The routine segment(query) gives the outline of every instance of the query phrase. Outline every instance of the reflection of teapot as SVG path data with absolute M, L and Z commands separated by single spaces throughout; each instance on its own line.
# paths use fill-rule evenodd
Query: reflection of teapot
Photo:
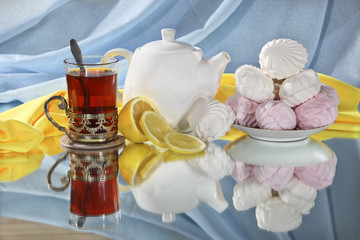
M 156 105 L 159 111 L 173 127 L 185 130 L 188 126 L 186 119 L 186 115 L 195 101 L 199 99 L 210 99 L 214 98 L 219 88 L 221 77 L 230 57 L 226 52 L 222 52 L 207 60 L 200 49 L 186 43 L 174 40 L 175 36 L 175 29 L 161 29 L 162 40 L 151 42 L 139 48 L 133 53 L 125 49 L 115 49 L 111 50 L 104 55 L 109 56 L 115 56 L 119 55 L 125 57 L 130 63 L 124 87 L 124 103 L 137 96 L 141 96 L 149 99 Z
M 219 153 L 220 149 L 226 156 L 226 154 L 222 149 L 214 144 L 206 149 L 203 154 L 196 154 L 188 155 L 174 153 L 170 151 L 164 152 L 161 160 L 153 161 L 154 152 L 148 147 L 148 156 L 144 156 L 143 161 L 137 164 L 138 169 L 132 169 L 133 175 L 143 175 L 146 179 L 143 181 L 137 181 L 138 185 L 133 181 L 136 177 L 127 177 L 130 165 L 133 161 L 127 147 L 135 153 L 136 148 L 144 150 L 146 144 L 135 144 L 124 147 L 125 157 L 120 156 L 119 161 L 120 173 L 129 180 L 130 188 L 138 205 L 145 210 L 162 215 L 163 222 L 170 222 L 175 221 L 175 214 L 189 211 L 195 208 L 202 202 L 206 203 L 220 213 L 229 205 L 224 198 L 219 180 L 226 175 L 231 173 L 234 165 L 231 159 Z M 205 161 L 216 164 L 217 168 L 222 168 L 223 170 L 216 169 L 216 171 L 202 163 Z M 211 160 L 211 156 L 224 163 L 221 164 Z M 146 175 L 144 169 L 152 173 Z M 221 160 L 216 157 L 222 156 Z
M 172 161 L 161 165 L 152 175 L 149 179 L 138 186 L 132 187 L 131 189 L 138 205 L 145 210 L 163 215 L 163 221 L 170 222 L 175 220 L 175 213 L 181 213 L 189 211 L 197 207 L 202 202 L 207 203 L 219 212 L 222 212 L 228 205 L 223 196 L 219 181 L 206 178 L 193 171 L 186 161 Z

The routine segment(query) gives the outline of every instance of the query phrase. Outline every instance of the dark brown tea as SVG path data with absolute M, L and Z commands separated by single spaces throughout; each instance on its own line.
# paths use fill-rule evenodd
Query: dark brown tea
M 81 72 L 79 69 L 73 70 L 66 75 L 69 98 L 69 110 L 74 113 L 81 114 L 91 114 L 108 113 L 114 111 L 116 107 L 117 78 L 117 74 L 110 69 L 104 68 L 87 68 L 85 72 Z
M 119 210 L 118 188 L 118 184 L 117 177 L 104 181 L 98 181 L 90 182 L 78 180 L 72 180 L 71 187 L 71 199 L 70 210 L 71 212 L 81 216 L 96 216 L 104 214 L 110 214 L 115 212 Z
M 107 151 L 101 151 L 94 153 L 70 152 L 70 173 L 72 177 L 71 188 L 70 209 L 72 213 L 82 216 L 93 216 L 113 213 L 119 210 L 118 183 L 118 149 Z

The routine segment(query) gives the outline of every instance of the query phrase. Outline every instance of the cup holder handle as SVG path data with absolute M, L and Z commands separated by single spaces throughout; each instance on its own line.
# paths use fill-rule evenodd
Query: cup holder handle
M 45 114 L 48 119 L 57 129 L 66 134 L 70 140 L 71 142 L 72 138 L 68 132 L 65 127 L 61 126 L 53 120 L 54 119 L 50 116 L 49 109 L 49 105 L 51 101 L 56 100 L 60 100 L 61 102 L 58 106 L 60 110 L 65 110 L 65 113 L 67 117 L 68 115 L 68 105 L 65 99 L 61 96 L 55 95 L 57 96 L 53 96 L 46 100 L 45 104 L 44 105 L 44 110 Z
M 66 160 L 68 156 L 69 153 L 67 152 L 57 160 L 50 169 L 47 175 L 47 179 L 48 187 L 54 191 L 59 192 L 64 191 L 69 186 L 70 182 L 70 173 L 68 170 L 67 176 L 63 176 L 61 179 L 61 184 L 62 182 L 63 186 L 57 187 L 52 184 L 52 179 L 51 179 L 53 171 L 54 171 L 58 164 Z

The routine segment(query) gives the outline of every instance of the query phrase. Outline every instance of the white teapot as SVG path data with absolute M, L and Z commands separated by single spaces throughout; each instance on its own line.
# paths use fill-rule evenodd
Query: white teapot
M 128 50 L 120 48 L 111 50 L 104 55 L 113 57 L 119 55 L 126 58 L 130 63 L 126 78 L 124 87 L 123 100 L 124 104 L 131 99 L 138 96 L 145 97 L 154 103 L 161 114 L 164 116 L 171 126 L 178 130 L 183 131 L 188 130 L 189 125 L 187 119 L 188 114 L 194 103 L 201 99 L 213 99 L 218 91 L 222 75 L 227 64 L 231 60 L 229 55 L 224 51 L 206 60 L 201 49 L 180 41 L 175 41 L 175 29 L 161 29 L 162 40 L 152 42 L 148 43 L 143 46 L 136 49 L 134 53 Z

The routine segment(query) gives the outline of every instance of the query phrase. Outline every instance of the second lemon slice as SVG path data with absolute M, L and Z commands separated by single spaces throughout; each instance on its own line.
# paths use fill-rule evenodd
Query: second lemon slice
M 146 111 L 157 111 L 156 107 L 148 100 L 144 98 L 140 97 L 135 97 L 126 103 L 120 112 L 118 118 L 118 128 L 121 133 L 128 139 L 133 142 L 144 142 L 148 140 L 142 131 L 139 123 L 141 115 Z
M 142 115 L 139 122 L 142 130 L 147 138 L 153 143 L 161 147 L 166 148 L 167 146 L 164 139 L 165 135 L 174 131 L 171 127 L 167 122 L 159 113 L 151 111 L 145 111 Z
M 191 135 L 186 134 L 177 132 L 171 132 L 167 134 L 166 134 L 164 138 L 165 141 L 169 148 L 175 152 L 187 154 L 197 153 L 202 151 L 206 148 L 206 144 L 199 139 Z

